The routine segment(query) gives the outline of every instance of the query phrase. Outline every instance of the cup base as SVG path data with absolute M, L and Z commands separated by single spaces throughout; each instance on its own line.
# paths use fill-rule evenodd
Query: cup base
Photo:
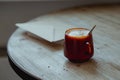
M 82 60 L 78 59 L 68 59 L 70 62 L 75 63 L 81 63 L 89 61 L 89 59 Z

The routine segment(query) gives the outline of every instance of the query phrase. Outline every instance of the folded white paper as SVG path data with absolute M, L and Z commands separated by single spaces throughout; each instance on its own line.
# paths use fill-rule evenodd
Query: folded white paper
M 35 22 L 34 20 L 32 23 L 32 21 L 24 23 L 16 23 L 16 27 L 17 26 L 21 28 L 34 34 L 37 35 L 37 36 L 42 38 L 51 42 L 54 42 L 64 39 L 64 36 L 66 29 L 71 28 L 69 26 L 71 25 L 64 24 L 60 22 L 56 21 L 46 21 L 42 20 L 44 21 L 40 20 Z

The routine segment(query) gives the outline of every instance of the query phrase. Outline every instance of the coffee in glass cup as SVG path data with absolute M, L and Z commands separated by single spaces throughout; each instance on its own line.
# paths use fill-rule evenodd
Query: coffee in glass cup
M 88 34 L 89 33 L 89 29 L 83 28 L 71 28 L 67 30 L 66 29 L 65 36 L 64 49 L 64 53 L 65 57 L 66 57 L 72 62 L 83 62 L 87 61 L 93 56 L 94 52 L 94 47 L 93 42 L 92 33 Z

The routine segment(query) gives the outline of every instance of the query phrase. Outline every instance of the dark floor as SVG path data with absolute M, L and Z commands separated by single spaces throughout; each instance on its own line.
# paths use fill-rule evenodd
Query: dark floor
M 22 80 L 13 70 L 9 64 L 7 56 L 7 52 L 6 48 L 0 48 L 0 80 Z

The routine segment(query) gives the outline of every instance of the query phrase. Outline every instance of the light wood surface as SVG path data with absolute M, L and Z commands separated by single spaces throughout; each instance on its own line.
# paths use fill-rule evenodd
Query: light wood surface
M 94 49 L 95 49 L 94 55 L 90 61 L 83 63 L 77 63 L 77 64 L 69 62 L 64 56 L 63 53 L 63 45 L 59 44 L 53 44 L 46 41 L 29 36 L 28 36 L 24 30 L 18 28 L 13 34 L 9 40 L 8 45 L 8 55 L 16 65 L 30 75 L 31 75 L 39 79 L 48 80 L 120 80 L 120 5 L 109 5 L 105 6 L 96 6 L 78 7 L 70 9 L 58 11 L 51 14 L 55 14 L 55 18 L 54 19 L 61 21 L 61 25 L 63 23 L 69 24 L 73 26 L 80 26 L 84 24 L 86 25 L 85 20 L 88 24 L 93 25 L 97 25 L 97 26 L 93 32 L 94 45 Z M 78 22 L 82 20 L 84 22 Z M 56 15 L 60 14 L 59 15 L 59 16 Z M 59 27 L 61 26 L 56 26 Z

